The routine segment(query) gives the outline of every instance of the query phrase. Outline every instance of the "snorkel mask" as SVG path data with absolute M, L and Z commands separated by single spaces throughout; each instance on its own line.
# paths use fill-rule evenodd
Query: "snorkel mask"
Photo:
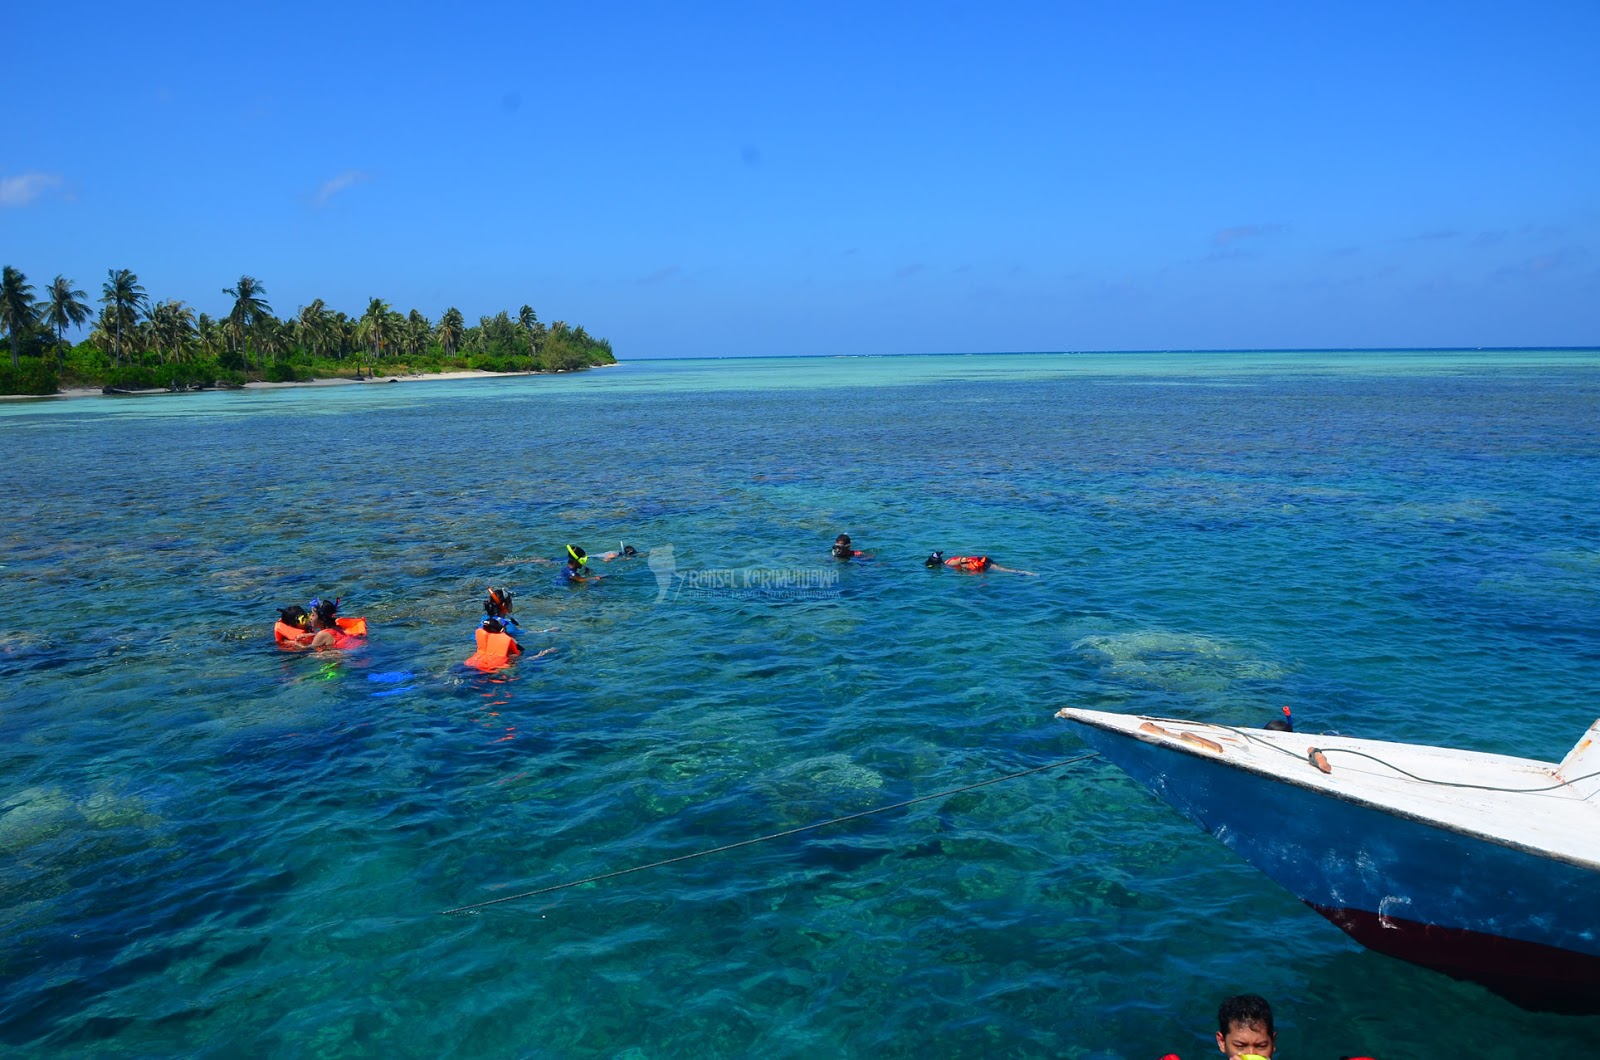
M 566 550 L 570 558 L 575 561 L 580 565 L 587 565 L 588 559 L 586 552 L 581 548 L 568 544 Z

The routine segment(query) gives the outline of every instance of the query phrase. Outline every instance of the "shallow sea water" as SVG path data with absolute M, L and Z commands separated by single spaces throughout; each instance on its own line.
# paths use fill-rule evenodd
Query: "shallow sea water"
M 1600 355 L 1593 351 L 1056 355 L 639 362 L 570 376 L 0 403 L 0 489 L 8 499 L 0 566 L 0 1048 L 20 1057 L 1140 1057 L 1206 1055 L 1217 1000 L 1246 989 L 1273 1000 L 1286 1056 L 1511 1056 L 1509 1042 L 1580 1056 L 1600 1035 L 1600 1019 L 1527 1014 L 1481 989 L 1364 950 L 1103 761 L 1080 762 L 813 831 L 446 917 L 441 911 L 721 846 L 1074 758 L 1087 750 L 1052 712 L 1067 704 L 1258 725 L 1291 703 L 1299 727 L 1559 759 L 1600 708 Z M 491 677 L 461 667 L 487 585 L 515 588 L 518 616 L 558 652 Z M 318 657 L 273 649 L 275 608 L 331 592 L 373 624 L 366 647 Z M 558 584 L 553 563 L 569 540 L 597 553 L 626 541 L 650 553 L 583 587 Z M 1039 577 L 925 571 L 928 550 L 987 554 Z M 842 529 L 873 559 L 833 564 L 826 547 Z

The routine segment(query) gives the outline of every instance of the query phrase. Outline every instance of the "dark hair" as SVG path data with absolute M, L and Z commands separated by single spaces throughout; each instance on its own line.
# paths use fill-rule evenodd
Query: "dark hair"
M 941 567 L 943 560 L 943 555 L 942 551 L 932 551 L 929 555 L 924 564 L 926 568 L 931 569 Z
M 505 627 L 498 617 L 490 616 L 484 620 L 482 627 L 485 631 L 492 634 L 504 632 Z
M 298 625 L 307 619 L 308 613 L 304 607 L 296 605 L 280 608 L 281 621 L 289 625 Z
M 315 617 L 319 625 L 325 628 L 335 628 L 336 624 L 334 620 L 337 611 L 338 601 L 334 600 L 319 600 L 315 612 Z
M 636 556 L 639 552 L 634 546 L 624 544 L 622 551 L 622 555 L 629 557 Z
M 831 550 L 832 555 L 837 558 L 844 559 L 852 558 L 853 552 L 849 541 L 847 539 L 842 541 L 837 541 L 832 545 Z
M 485 613 L 491 617 L 501 617 L 508 613 L 513 605 L 513 594 L 505 588 L 490 588 L 484 606 Z
M 1233 1025 L 1237 1024 L 1247 1028 L 1258 1025 L 1262 1026 L 1270 1038 L 1275 1035 L 1272 1011 L 1268 1002 L 1258 995 L 1247 994 L 1229 997 L 1222 1002 L 1218 1011 L 1219 1033 L 1228 1034 Z

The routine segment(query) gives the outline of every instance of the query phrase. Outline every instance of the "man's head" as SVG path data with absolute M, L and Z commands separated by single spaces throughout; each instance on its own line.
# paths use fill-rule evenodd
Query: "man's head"
M 1251 994 L 1230 997 L 1223 1001 L 1218 1012 L 1219 1029 L 1216 1038 L 1219 1049 L 1230 1060 L 1243 1056 L 1272 1057 L 1275 1046 L 1275 1033 L 1271 1008 L 1264 998 Z

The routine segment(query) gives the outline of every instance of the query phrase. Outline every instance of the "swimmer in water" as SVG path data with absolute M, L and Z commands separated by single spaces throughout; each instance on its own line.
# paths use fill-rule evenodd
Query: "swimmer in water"
M 1038 576 L 1032 572 L 1001 566 L 987 556 L 958 556 L 945 558 L 943 551 L 933 551 L 925 561 L 924 566 L 929 569 L 939 569 L 943 567 L 969 573 L 979 573 L 993 571 L 1012 573 L 1032 577 Z
M 569 582 L 579 582 L 599 579 L 604 576 L 588 571 L 587 566 L 589 559 L 585 550 L 580 547 L 569 544 L 566 546 L 567 558 L 566 563 L 562 570 L 562 577 Z
M 850 536 L 846 533 L 841 533 L 836 538 L 830 549 L 831 556 L 838 560 L 847 562 L 854 559 L 863 559 L 870 558 L 869 554 L 861 550 L 854 549 Z

